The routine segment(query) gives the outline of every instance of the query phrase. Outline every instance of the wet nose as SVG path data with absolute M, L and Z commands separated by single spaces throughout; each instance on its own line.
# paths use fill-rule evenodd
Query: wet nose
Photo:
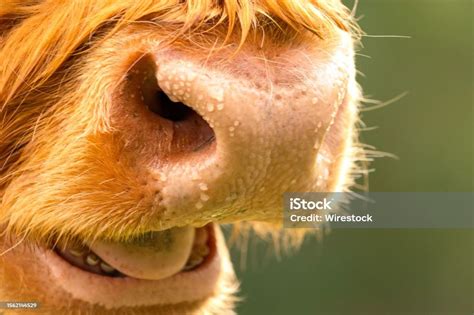
M 127 154 L 126 162 L 141 183 L 145 182 L 144 194 L 159 192 L 153 200 L 163 211 L 171 216 L 180 216 L 181 223 L 205 224 L 217 218 L 227 218 L 236 211 L 247 211 L 258 206 L 260 212 L 248 213 L 249 217 L 272 217 L 280 204 L 279 196 L 286 191 L 311 191 L 324 188 L 328 182 L 331 163 L 329 151 L 332 138 L 325 136 L 332 127 L 338 109 L 344 97 L 345 81 L 335 62 L 320 71 L 329 74 L 320 78 L 312 73 L 312 84 L 319 88 L 309 89 L 309 84 L 298 76 L 289 76 L 287 72 L 267 78 L 265 66 L 250 68 L 248 73 L 242 71 L 242 65 L 202 60 L 190 56 L 165 51 L 141 57 L 128 68 L 125 79 L 113 97 L 114 125 L 124 140 L 120 155 Z M 160 229 L 166 228 L 166 222 L 159 221 Z M 199 220 L 194 214 L 199 213 Z

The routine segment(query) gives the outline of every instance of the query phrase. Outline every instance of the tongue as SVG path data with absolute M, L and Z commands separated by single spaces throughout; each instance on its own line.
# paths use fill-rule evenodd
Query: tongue
M 122 273 L 128 276 L 141 279 L 153 280 L 157 280 L 165 278 L 177 273 L 184 267 L 191 252 L 195 233 L 195 229 L 191 227 L 186 227 L 182 228 L 175 228 L 159 232 L 151 232 L 126 242 L 117 242 L 97 241 L 91 245 L 91 249 L 104 261 Z

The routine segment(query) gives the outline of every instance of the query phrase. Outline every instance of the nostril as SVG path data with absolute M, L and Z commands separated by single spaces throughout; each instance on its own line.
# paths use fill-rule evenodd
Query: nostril
M 198 153 L 208 155 L 215 151 L 215 135 L 213 130 L 202 116 L 190 106 L 168 96 L 161 88 L 157 78 L 156 63 L 152 55 L 145 55 L 135 62 L 128 72 L 120 93 L 116 98 L 117 103 L 123 104 L 119 107 L 122 112 L 118 120 L 122 123 L 123 130 L 130 139 L 142 139 L 147 149 L 154 151 L 153 155 L 162 159 L 176 158 L 185 159 L 194 159 Z
M 176 122 L 183 121 L 195 114 L 197 114 L 194 110 L 184 104 L 180 102 L 173 102 L 164 92 L 160 90 L 155 93 L 152 99 L 145 100 L 146 105 L 150 111 L 166 119 Z
M 192 136 L 198 136 L 199 138 L 195 143 L 196 145 L 192 151 L 197 151 L 214 142 L 215 138 L 214 132 L 204 119 L 195 111 L 190 107 L 181 102 L 172 101 L 165 92 L 159 90 L 154 93 L 153 97 L 144 98 L 144 102 L 148 109 L 148 110 L 162 118 L 171 121 L 175 130 L 176 135 L 179 141 L 180 135 L 189 136 L 193 133 L 196 133 Z

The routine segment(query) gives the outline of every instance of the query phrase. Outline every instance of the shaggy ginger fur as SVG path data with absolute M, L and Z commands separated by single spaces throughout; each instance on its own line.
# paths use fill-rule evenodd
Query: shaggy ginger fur
M 143 182 L 144 173 L 138 167 L 143 157 L 136 157 L 128 142 L 139 140 L 120 130 L 121 122 L 112 96 L 125 83 L 127 71 L 134 67 L 137 60 L 157 49 L 175 49 L 184 55 L 193 55 L 223 72 L 236 60 L 244 60 L 243 53 L 286 51 L 290 47 L 298 51 L 300 46 L 310 52 L 314 42 L 324 49 L 321 59 L 328 60 L 340 33 L 347 33 L 355 40 L 358 34 L 350 13 L 338 0 L 296 0 L 288 1 L 266 0 L 190 0 L 184 1 L 166 0 L 87 0 L 67 1 L 45 0 L 3 0 L 0 9 L 0 223 L 4 243 L 0 251 L 14 251 L 10 247 L 23 243 L 44 246 L 67 243 L 77 239 L 92 241 L 99 239 L 122 241 L 158 225 L 163 228 L 186 225 L 202 225 L 209 222 L 236 223 L 243 231 L 248 227 L 242 221 L 252 221 L 251 226 L 259 233 L 280 233 L 278 212 L 267 210 L 279 204 L 279 199 L 270 204 L 261 200 L 253 203 L 261 212 L 241 211 L 234 205 L 219 203 L 219 207 L 199 208 L 181 215 L 165 216 L 169 209 L 161 203 L 160 187 L 155 189 Z M 356 133 L 353 127 L 357 118 L 356 107 L 342 119 L 340 145 L 335 164 L 325 185 L 326 189 L 346 190 L 350 186 L 356 158 L 362 154 L 356 146 Z M 215 298 L 205 303 L 190 302 L 194 311 L 213 313 L 231 312 L 235 287 L 229 277 L 228 284 L 219 286 L 221 291 L 228 289 L 223 298 Z M 348 84 L 349 93 L 344 98 L 349 105 L 357 103 L 359 95 L 353 76 L 344 74 L 342 81 Z M 12 272 L 28 281 L 24 271 L 14 267 L 6 254 L 3 273 L 10 272 L 8 276 L 0 274 L 0 281 L 12 282 Z M 286 61 L 291 84 L 304 80 L 297 65 Z M 293 243 L 300 243 L 304 232 L 294 231 L 286 234 Z M 163 313 L 180 312 L 179 306 L 167 306 Z M 262 69 L 266 69 L 266 57 L 261 59 Z M 238 205 L 249 206 L 244 199 Z M 19 283 L 18 294 L 24 289 Z M 146 314 L 151 310 L 140 309 Z

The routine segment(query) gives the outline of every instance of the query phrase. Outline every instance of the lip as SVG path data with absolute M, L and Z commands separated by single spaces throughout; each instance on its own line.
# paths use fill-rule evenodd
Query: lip
M 157 280 L 144 280 L 128 277 L 108 277 L 88 272 L 72 265 L 62 258 L 52 249 L 40 248 L 42 262 L 50 269 L 51 275 L 59 285 L 74 298 L 88 303 L 101 305 L 107 308 L 113 308 L 131 306 L 145 306 L 175 304 L 187 301 L 196 301 L 206 299 L 212 295 L 222 273 L 221 254 L 222 249 L 225 245 L 221 231 L 216 224 L 210 224 L 208 228 L 210 253 L 206 259 L 199 267 L 189 271 L 182 271 L 165 279 Z

